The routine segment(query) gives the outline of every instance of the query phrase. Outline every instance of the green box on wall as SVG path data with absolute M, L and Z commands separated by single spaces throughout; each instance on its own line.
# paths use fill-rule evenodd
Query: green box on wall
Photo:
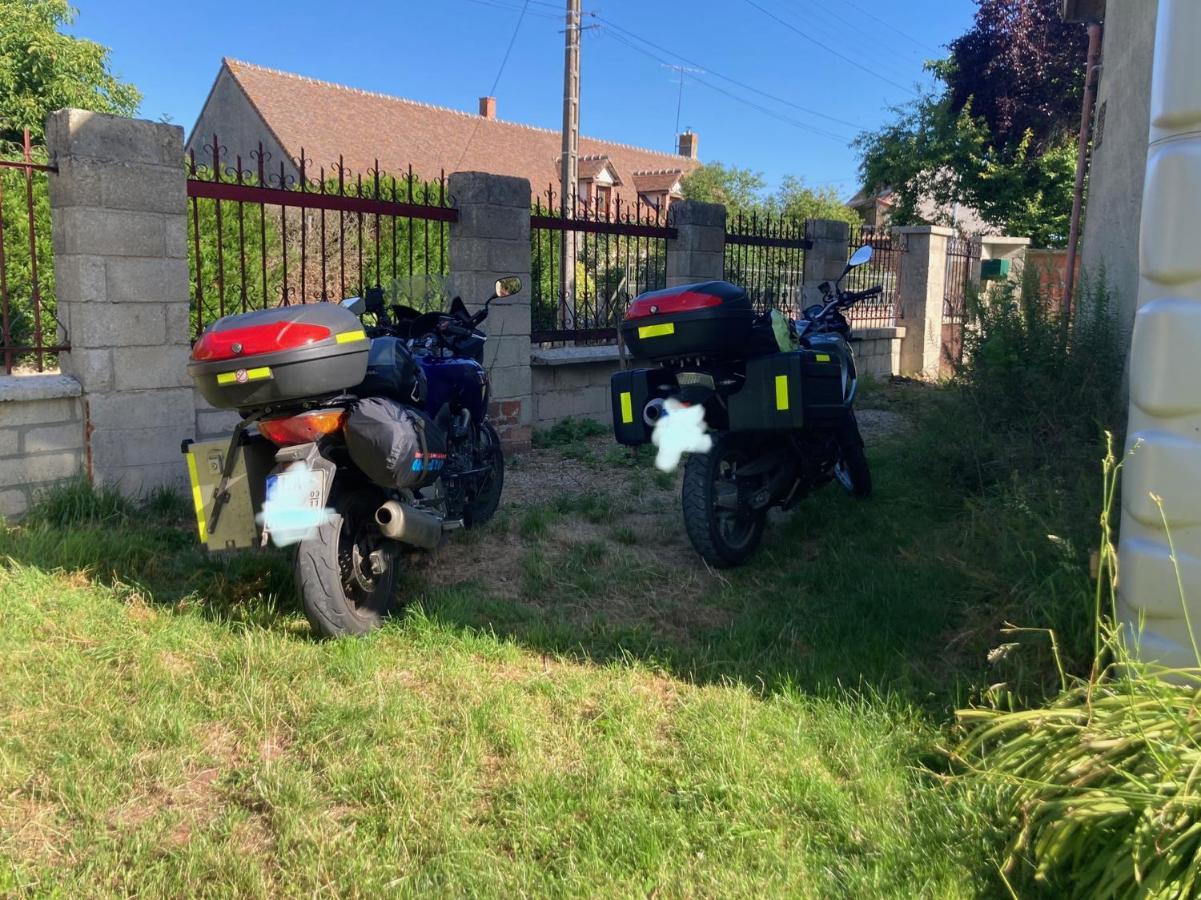
M 980 276 L 982 281 L 991 281 L 1004 280 L 1008 278 L 1010 271 L 1010 265 L 1011 261 L 1008 259 L 993 259 L 981 261 L 981 274 Z

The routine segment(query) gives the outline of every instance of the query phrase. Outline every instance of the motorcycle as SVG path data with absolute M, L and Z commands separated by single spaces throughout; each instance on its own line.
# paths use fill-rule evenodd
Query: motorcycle
M 519 278 L 504 278 L 474 315 L 457 296 L 447 312 L 424 312 L 399 304 L 387 306 L 380 288 L 341 302 L 289 306 L 225 317 L 208 328 L 194 344 L 187 370 L 210 405 L 239 412 L 241 419 L 228 441 L 184 442 L 200 539 L 212 550 L 294 545 L 293 576 L 301 605 L 314 630 L 325 636 L 366 633 L 399 607 L 398 575 L 405 550 L 437 548 L 448 531 L 483 524 L 496 513 L 504 483 L 504 458 L 498 434 L 487 418 L 490 384 L 482 359 L 486 336 L 481 329 L 493 301 L 521 290 Z
M 615 439 L 626 446 L 656 442 L 662 460 L 668 446 L 689 448 L 682 483 L 683 518 L 688 536 L 697 553 L 712 567 L 733 567 L 748 560 L 761 542 L 770 508 L 789 509 L 823 485 L 836 481 L 854 498 L 871 495 L 871 474 L 854 411 L 857 377 L 845 311 L 856 303 L 883 293 L 880 285 L 855 293 L 840 289 L 846 274 L 872 259 L 870 245 L 856 251 L 835 283 L 820 284 L 822 302 L 805 309 L 801 319 L 792 322 L 774 310 L 757 317 L 744 290 L 728 282 L 716 281 L 650 292 L 635 298 L 621 324 L 621 338 L 633 357 L 656 365 L 614 374 L 611 387 Z

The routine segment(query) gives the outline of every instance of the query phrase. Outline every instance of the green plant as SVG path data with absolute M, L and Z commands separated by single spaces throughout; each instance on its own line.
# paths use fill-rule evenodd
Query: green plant
M 544 449 L 568 446 L 592 437 L 607 434 L 609 430 L 607 426 L 592 419 L 569 417 L 558 422 L 548 429 L 537 429 L 533 432 L 532 445 L 538 449 Z
M 1117 563 L 1111 524 L 1120 468 L 1111 448 L 1105 459 L 1101 565 L 1094 605 L 1095 662 L 1088 678 L 1072 677 L 1061 669 L 1062 689 L 1047 705 L 1025 710 L 1010 709 L 1010 696 L 995 689 L 989 706 L 961 710 L 957 718 L 968 734 L 953 754 L 967 772 L 961 778 L 982 804 L 994 806 L 997 819 L 1012 833 L 1002 865 L 1010 874 L 1029 874 L 1063 896 L 1192 898 L 1201 890 L 1201 656 L 1195 669 L 1166 671 L 1143 664 L 1129 654 L 1115 621 L 1114 604 Z

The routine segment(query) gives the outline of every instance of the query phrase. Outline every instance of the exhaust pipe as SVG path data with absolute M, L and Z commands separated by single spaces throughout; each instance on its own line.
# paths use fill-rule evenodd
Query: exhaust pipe
M 434 549 L 440 544 L 443 531 L 442 522 L 438 517 L 407 504 L 396 501 L 389 501 L 376 510 L 375 519 L 385 537 L 400 542 L 427 549 Z
M 662 398 L 656 398 L 649 401 L 644 408 L 642 415 L 645 423 L 649 426 L 653 428 L 656 423 L 664 414 L 664 408 L 665 400 Z

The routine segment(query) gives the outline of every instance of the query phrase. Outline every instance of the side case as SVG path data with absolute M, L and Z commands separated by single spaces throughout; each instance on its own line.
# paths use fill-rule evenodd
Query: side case
M 624 445 L 633 446 L 650 443 L 652 428 L 644 422 L 642 412 L 652 396 L 652 368 L 617 372 L 611 376 L 611 393 L 613 428 L 616 442 Z
M 801 429 L 804 424 L 804 375 L 806 350 L 751 358 L 746 365 L 746 379 L 742 389 L 728 397 L 730 431 L 768 431 Z

